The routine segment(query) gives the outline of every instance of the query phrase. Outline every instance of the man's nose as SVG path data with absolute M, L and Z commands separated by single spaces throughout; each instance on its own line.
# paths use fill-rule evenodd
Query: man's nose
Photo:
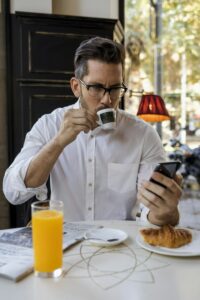
M 111 107 L 112 105 L 112 101 L 111 101 L 109 92 L 107 91 L 101 99 L 100 103 L 101 101 L 101 105 L 102 104 L 108 107 Z

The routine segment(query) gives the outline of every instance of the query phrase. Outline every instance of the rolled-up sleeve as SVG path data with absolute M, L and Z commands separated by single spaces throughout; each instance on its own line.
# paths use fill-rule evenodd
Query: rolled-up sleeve
M 3 181 L 3 191 L 8 201 L 13 204 L 19 204 L 23 203 L 35 195 L 39 200 L 45 200 L 47 197 L 47 190 L 46 183 L 36 188 L 27 188 L 24 183 L 25 176 L 28 168 L 31 161 L 43 146 L 47 143 L 50 138 L 46 133 L 45 117 L 42 117 L 33 127 L 31 131 L 27 133 L 24 145 L 21 151 L 16 157 L 10 167 L 6 170 Z
M 6 172 L 3 181 L 3 190 L 6 197 L 9 202 L 13 204 L 19 204 L 23 203 L 32 197 L 35 196 L 40 200 L 45 200 L 47 197 L 47 190 L 46 183 L 36 188 L 27 188 L 24 183 L 24 179 L 26 174 L 27 169 L 31 160 L 32 160 L 32 157 L 26 161 L 23 160 L 16 165 L 10 167 Z

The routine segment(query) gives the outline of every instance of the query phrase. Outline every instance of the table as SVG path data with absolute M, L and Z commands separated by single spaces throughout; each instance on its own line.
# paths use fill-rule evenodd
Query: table
M 58 279 L 45 279 L 37 278 L 32 274 L 23 280 L 17 283 L 1 278 L 0 281 L 0 289 L 1 299 L 16 300 L 26 299 L 31 300 L 60 300 L 64 299 L 75 300 L 97 300 L 101 299 L 118 300 L 132 299 L 137 300 L 190 300 L 199 300 L 200 294 L 200 257 L 187 258 L 164 256 L 152 253 L 141 248 L 136 243 L 135 238 L 141 225 L 133 221 L 103 221 L 95 223 L 109 227 L 121 229 L 125 231 L 129 236 L 128 240 L 124 242 L 124 244 L 109 248 L 97 247 L 91 246 L 85 241 L 78 244 L 67 250 L 64 255 L 64 265 L 65 273 L 63 277 Z

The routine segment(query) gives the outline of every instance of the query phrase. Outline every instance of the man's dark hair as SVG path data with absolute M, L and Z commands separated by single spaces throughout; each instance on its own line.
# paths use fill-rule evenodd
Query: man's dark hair
M 74 63 L 75 69 L 75 74 L 76 78 L 82 79 L 88 72 L 88 63 L 87 65 L 88 60 L 97 60 L 102 62 L 116 64 L 120 64 L 120 62 L 123 66 L 125 56 L 124 47 L 120 44 L 113 41 L 109 39 L 100 37 L 95 37 L 90 39 L 83 41 L 77 49 L 75 53 Z

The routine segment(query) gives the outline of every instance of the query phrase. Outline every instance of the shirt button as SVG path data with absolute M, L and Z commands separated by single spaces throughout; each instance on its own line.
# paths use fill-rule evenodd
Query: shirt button
M 91 134 L 91 138 L 93 138 L 95 136 Z
M 91 211 L 92 209 L 92 207 L 88 207 L 88 210 Z
M 90 183 L 87 184 L 91 187 L 92 185 L 91 181 Z
M 90 158 L 87 160 L 90 162 L 92 162 L 92 159 Z

